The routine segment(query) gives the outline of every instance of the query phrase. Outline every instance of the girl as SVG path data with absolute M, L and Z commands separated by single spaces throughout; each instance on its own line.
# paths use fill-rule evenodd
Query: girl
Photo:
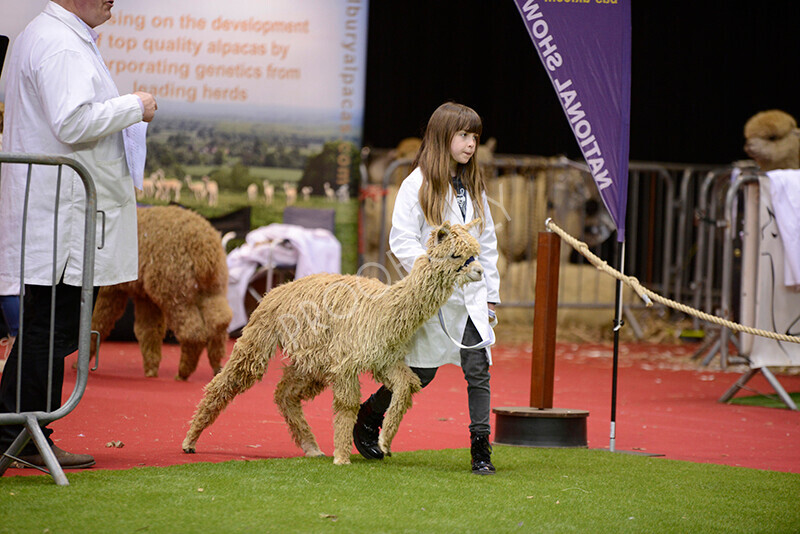
M 471 108 L 455 103 L 445 103 L 434 112 L 429 121 L 413 166 L 415 170 L 402 182 L 395 203 L 390 234 L 390 248 L 405 269 L 410 271 L 416 258 L 426 252 L 425 245 L 432 229 L 445 221 L 462 224 L 479 217 L 483 222 L 472 230 L 481 244 L 480 262 L 484 269 L 484 280 L 457 288 L 442 310 L 446 324 L 466 348 L 459 349 L 444 331 L 437 316 L 432 318 L 416 333 L 411 351 L 406 357 L 405 362 L 419 376 L 423 388 L 432 381 L 439 366 L 449 363 L 461 366 L 467 383 L 471 440 L 472 472 L 476 474 L 495 474 L 495 469 L 491 462 L 490 429 L 490 349 L 472 348 L 490 337 L 490 315 L 494 318 L 494 305 L 499 302 L 499 277 L 496 264 L 498 255 L 494 226 L 487 201 L 485 184 L 474 156 L 482 129 L 481 118 Z M 362 404 L 354 431 L 354 441 L 359 452 L 368 459 L 382 459 L 384 455 L 378 445 L 379 429 L 391 399 L 391 391 L 382 387 Z

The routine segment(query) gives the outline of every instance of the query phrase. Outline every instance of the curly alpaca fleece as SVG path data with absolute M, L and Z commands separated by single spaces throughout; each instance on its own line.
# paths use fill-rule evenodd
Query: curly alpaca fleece
M 195 371 L 202 351 L 206 347 L 210 364 L 215 373 L 219 372 L 226 348 L 227 328 L 232 318 L 232 312 L 227 300 L 227 285 L 228 273 L 225 253 L 222 247 L 220 235 L 207 220 L 192 211 L 174 206 L 138 208 L 139 271 L 138 280 L 100 288 L 92 319 L 92 329 L 100 333 L 101 339 L 105 339 L 124 312 L 129 297 L 133 299 L 135 310 L 134 331 L 142 353 L 146 377 L 156 377 L 162 356 L 161 347 L 167 328 L 172 331 L 180 344 L 181 354 L 177 379 L 185 380 Z
M 747 121 L 744 128 L 745 143 L 744 150 L 758 165 L 761 171 L 766 172 L 778 169 L 795 169 L 800 168 L 800 131 L 795 120 L 791 115 L 779 110 L 770 110 L 756 114 Z
M 419 379 L 404 363 L 412 336 L 451 296 L 455 286 L 482 279 L 483 269 L 475 259 L 481 250 L 478 241 L 468 232 L 474 222 L 467 226 L 446 223 L 432 232 L 427 244 L 427 254 L 418 258 L 408 276 L 390 287 L 374 279 L 359 276 L 323 274 L 308 276 L 278 287 L 267 294 L 253 313 L 222 372 L 207 385 L 182 446 L 185 453 L 195 452 L 196 443 L 203 430 L 212 423 L 232 399 L 261 379 L 279 344 L 289 359 L 273 395 L 296 444 L 309 456 L 323 456 L 303 412 L 302 402 L 312 399 L 330 385 L 333 391 L 334 427 L 334 464 L 349 464 L 353 431 L 360 402 L 359 373 L 368 372 L 394 392 L 385 417 L 378 444 L 387 456 L 403 415 L 412 404 L 412 394 L 420 389 Z

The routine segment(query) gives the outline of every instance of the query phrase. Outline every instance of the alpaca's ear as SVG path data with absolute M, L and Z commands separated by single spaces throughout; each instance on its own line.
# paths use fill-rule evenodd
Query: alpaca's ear
M 436 231 L 436 240 L 437 244 L 440 243 L 451 233 L 451 229 L 449 221 L 445 221 Z
M 466 224 L 465 228 L 469 231 L 472 228 L 481 224 L 482 220 L 481 218 L 476 218 Z

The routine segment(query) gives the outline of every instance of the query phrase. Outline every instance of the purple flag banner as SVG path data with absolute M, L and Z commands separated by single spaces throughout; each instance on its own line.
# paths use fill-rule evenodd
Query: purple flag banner
M 551 81 L 605 205 L 616 225 L 618 241 L 624 242 L 628 173 L 631 70 L 631 13 L 630 0 L 515 0 L 529 34 Z

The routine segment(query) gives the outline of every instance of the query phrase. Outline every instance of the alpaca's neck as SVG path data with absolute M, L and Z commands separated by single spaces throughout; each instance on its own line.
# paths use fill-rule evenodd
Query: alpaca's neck
M 447 302 L 454 290 L 455 279 L 436 270 L 425 255 L 416 260 L 412 270 L 406 277 L 391 286 L 388 293 L 389 307 L 392 311 L 389 317 L 395 326 L 394 335 L 398 340 L 403 340 L 409 337 L 442 306 Z

